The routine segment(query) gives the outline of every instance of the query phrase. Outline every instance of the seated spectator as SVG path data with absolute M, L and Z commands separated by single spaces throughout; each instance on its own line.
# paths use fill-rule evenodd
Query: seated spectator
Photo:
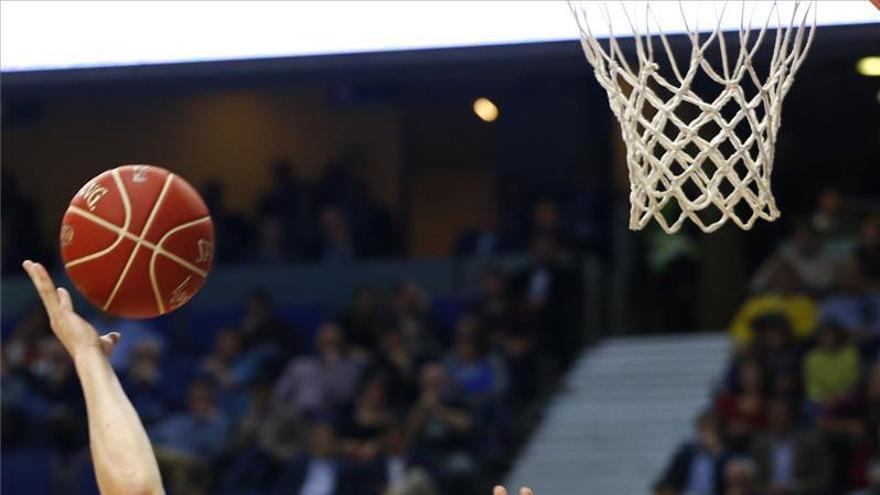
M 352 408 L 341 421 L 337 430 L 339 437 L 339 452 L 346 457 L 361 462 L 372 462 L 380 451 L 382 433 L 394 423 L 395 417 L 389 405 L 387 385 L 384 377 L 378 374 L 368 377 L 359 393 Z
M 823 253 L 822 246 L 813 229 L 808 223 L 799 222 L 795 227 L 789 240 L 782 244 L 776 252 L 759 269 L 751 283 L 751 289 L 756 292 L 761 292 L 772 288 L 772 279 L 777 266 L 781 263 L 790 265 L 795 272 L 802 288 L 811 293 L 820 293 L 830 288 L 833 282 L 834 266 L 834 260 Z
M 52 446 L 68 454 L 85 440 L 86 436 L 85 426 L 81 420 L 85 413 L 85 408 L 72 362 L 62 345 L 56 338 L 46 337 L 40 341 L 36 358 L 30 365 L 28 374 L 36 380 L 40 395 L 46 402 L 45 426 Z
M 754 357 L 759 363 L 766 376 L 766 384 L 773 395 L 780 396 L 795 397 L 800 391 L 801 358 L 799 350 L 793 341 L 789 322 L 783 315 L 767 314 L 757 318 L 752 325 L 756 340 L 753 350 Z
M 245 314 L 239 327 L 241 338 L 242 351 L 247 354 L 253 359 L 263 362 L 276 360 L 299 354 L 303 350 L 298 338 L 298 330 L 279 317 L 268 293 L 261 290 L 257 290 L 249 294 L 245 303 Z
M 119 377 L 131 401 L 145 425 L 151 425 L 167 413 L 168 401 L 162 389 L 162 375 L 160 363 L 161 347 L 156 340 L 148 339 L 140 342 L 132 351 L 130 364 L 126 372 Z
M 384 375 L 388 377 L 388 386 L 392 392 L 391 397 L 394 407 L 408 406 L 416 399 L 418 383 L 418 363 L 406 345 L 402 333 L 398 330 L 392 329 L 386 331 L 383 336 L 379 354 L 373 367 Z
M 287 462 L 303 450 L 305 443 L 305 425 L 301 417 L 290 411 L 271 407 L 271 387 L 266 383 L 258 383 L 251 387 L 248 409 L 233 432 L 229 444 L 229 464 L 222 477 L 222 493 L 231 495 L 259 493 L 268 493 L 272 487 L 278 464 Z
M 841 325 L 851 336 L 856 343 L 865 346 L 869 346 L 877 342 L 880 337 L 880 290 L 871 290 L 863 276 L 861 268 L 856 259 L 849 258 L 839 262 L 837 278 L 839 287 L 837 291 L 823 299 L 819 306 L 819 320 L 823 322 L 834 321 Z
M 205 357 L 201 364 L 201 371 L 208 376 L 222 389 L 229 390 L 246 383 L 252 378 L 253 370 L 243 369 L 237 365 L 242 364 L 241 339 L 236 329 L 231 327 L 222 329 L 216 334 L 214 347 L 210 354 Z
M 320 213 L 321 229 L 321 251 L 320 258 L 324 263 L 333 264 L 346 264 L 351 262 L 360 255 L 350 232 L 349 223 L 344 210 L 335 206 L 328 206 Z
M 580 329 L 581 285 L 579 275 L 561 250 L 556 239 L 552 236 L 545 234 L 539 234 L 532 240 L 529 263 L 525 268 L 514 274 L 510 281 L 511 297 L 518 310 L 515 317 L 533 322 L 540 331 L 541 342 L 540 347 L 556 360 L 560 368 L 565 368 L 581 347 Z
M 130 363 L 133 351 L 144 341 L 148 340 L 158 347 L 158 352 L 162 353 L 165 346 L 165 338 L 147 320 L 122 319 L 105 313 L 99 313 L 90 321 L 99 333 L 103 334 L 113 331 L 119 332 L 123 337 L 119 341 L 110 359 L 112 367 L 118 372 L 126 370 Z
M 437 495 L 439 492 L 428 470 L 422 466 L 420 461 L 415 458 L 411 450 L 404 425 L 400 423 L 395 423 L 388 427 L 383 433 L 381 440 L 381 451 L 374 461 L 358 469 L 352 478 L 353 484 L 361 489 L 353 493 L 368 495 L 378 494 L 397 495 Z
M 250 241 L 253 237 L 253 226 L 240 214 L 228 209 L 225 198 L 225 185 L 216 179 L 205 183 L 202 188 L 202 196 L 210 212 L 215 231 L 215 238 L 218 245 L 222 246 L 222 249 L 216 252 L 216 261 L 218 265 L 225 265 L 244 261 L 251 247 Z
M 766 389 L 764 373 L 757 361 L 749 359 L 745 359 L 736 364 L 736 377 L 732 389 L 719 395 L 715 401 L 715 405 L 724 426 L 725 433 L 735 447 L 741 447 L 747 444 L 753 433 L 763 428 L 766 424 L 765 395 Z
M 346 466 L 337 457 L 337 441 L 332 427 L 326 424 L 317 424 L 310 429 L 308 436 L 308 448 L 305 454 L 294 458 L 284 466 L 279 480 L 276 484 L 274 492 L 278 495 L 298 494 L 303 495 L 340 495 L 350 493 L 351 488 L 346 489 Z
M 501 239 L 497 232 L 496 225 L 496 218 L 492 215 L 486 215 L 482 221 L 474 221 L 473 225 L 461 232 L 458 236 L 454 244 L 452 255 L 458 257 L 472 257 L 485 258 L 497 255 L 503 251 L 504 247 Z
M 217 386 L 217 403 L 221 410 L 232 420 L 236 420 L 244 413 L 247 406 L 247 397 L 244 389 L 257 375 L 257 363 L 241 353 L 241 340 L 236 328 L 225 328 L 216 335 L 214 349 L 201 363 L 201 372 L 212 380 Z
M 818 406 L 829 406 L 851 393 L 858 382 L 860 370 L 860 360 L 858 351 L 849 341 L 846 333 L 841 326 L 835 323 L 824 323 L 819 329 L 817 339 L 817 345 L 807 353 L 804 362 L 804 380 L 807 397 Z
M 756 438 L 752 448 L 752 454 L 757 464 L 757 483 L 761 493 L 774 494 L 793 494 L 817 495 L 824 494 L 830 479 L 830 465 L 827 453 L 819 439 L 809 431 L 800 431 L 795 428 L 795 413 L 793 405 L 786 399 L 773 399 L 768 406 L 768 431 Z
M 655 493 L 666 495 L 680 494 L 697 495 L 713 495 L 723 492 L 725 467 L 728 455 L 722 442 L 718 419 L 710 410 L 700 414 L 694 423 L 694 438 L 683 443 L 676 451 L 660 478 L 655 484 Z
M 880 492 L 880 427 L 875 423 L 864 440 L 854 450 L 847 460 L 849 469 L 848 488 L 855 490 L 852 495 L 875 495 Z
M 188 408 L 186 412 L 178 413 L 167 418 L 153 427 L 151 437 L 159 449 L 197 458 L 210 459 L 219 454 L 225 443 L 229 425 L 226 417 L 216 408 L 213 386 L 206 380 L 196 380 L 190 386 L 188 397 Z
M 869 285 L 875 290 L 880 290 L 880 219 L 876 218 L 867 218 L 862 222 L 858 242 L 855 248 L 855 255 L 864 271 L 864 275 Z
M 754 340 L 753 329 L 751 323 L 761 316 L 769 314 L 781 314 L 788 320 L 794 337 L 801 341 L 808 339 L 814 331 L 817 319 L 817 308 L 813 298 L 797 289 L 799 285 L 797 275 L 791 265 L 786 262 L 779 262 L 774 265 L 765 291 L 753 295 L 747 299 L 737 312 L 731 325 L 731 332 L 735 343 L 741 347 L 749 344 Z
M 362 364 L 350 355 L 339 326 L 333 322 L 325 322 L 318 331 L 317 340 L 317 349 L 315 354 L 292 358 L 275 384 L 273 395 L 273 400 L 276 405 L 282 407 L 290 407 L 301 414 L 325 420 L 332 420 L 343 406 L 347 405 L 353 398 L 362 369 Z
M 445 366 L 452 383 L 468 403 L 475 405 L 499 398 L 506 391 L 507 379 L 503 363 L 495 356 L 489 352 L 488 339 L 474 318 L 466 316 L 458 321 L 455 330 L 455 340 L 452 351 L 448 354 L 444 361 Z
M 354 349 L 364 354 L 368 353 L 378 348 L 383 324 L 380 303 L 380 295 L 374 287 L 368 286 L 362 286 L 355 289 L 351 302 L 340 321 L 346 332 L 346 339 Z
M 758 490 L 755 478 L 756 474 L 756 469 L 755 462 L 751 459 L 747 457 L 738 457 L 732 459 L 726 463 L 724 473 L 724 482 L 723 495 L 754 495 L 763 494 Z M 777 495 L 772 493 L 768 493 L 765 495 Z
M 165 479 L 172 493 L 191 493 L 197 490 L 204 490 L 209 483 L 211 475 L 210 468 L 211 463 L 223 450 L 229 430 L 229 421 L 215 405 L 213 388 L 208 381 L 198 380 L 190 385 L 187 411 L 172 415 L 154 425 L 151 429 L 150 436 L 154 444 L 158 462 L 165 475 Z
M 500 350 L 506 364 L 512 394 L 517 406 L 529 401 L 536 395 L 538 382 L 537 363 L 537 322 L 527 316 L 518 317 L 516 309 L 510 299 L 507 289 L 507 281 L 504 274 L 497 266 L 489 265 L 484 268 L 481 278 L 481 288 L 472 310 L 494 347 Z
M 838 256 L 846 252 L 848 245 L 851 245 L 851 240 L 856 230 L 856 226 L 853 217 L 847 213 L 844 207 L 844 203 L 838 190 L 832 187 L 827 187 L 821 191 L 817 199 L 816 209 L 811 218 L 811 225 L 820 240 L 824 253 L 834 256 Z
M 279 217 L 273 216 L 268 216 L 260 219 L 257 226 L 257 237 L 256 252 L 252 259 L 257 263 L 263 265 L 282 265 L 290 261 L 291 254 L 285 238 L 285 233 L 283 221 Z
M 420 286 L 413 282 L 401 282 L 393 291 L 391 301 L 391 312 L 392 324 L 401 331 L 405 342 L 412 355 L 419 359 L 423 359 L 437 355 L 440 345 L 430 317 L 430 302 L 426 293 Z
M 475 444 L 477 429 L 474 418 L 455 395 L 448 385 L 448 378 L 442 365 L 434 363 L 424 365 L 420 373 L 420 391 L 419 398 L 410 411 L 406 421 L 409 436 L 413 442 L 414 455 L 422 459 L 430 459 L 435 464 L 440 483 L 451 493 L 466 492 L 479 470 Z

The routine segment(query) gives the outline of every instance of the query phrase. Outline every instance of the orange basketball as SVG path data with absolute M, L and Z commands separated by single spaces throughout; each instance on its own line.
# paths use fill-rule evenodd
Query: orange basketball
M 186 181 L 164 169 L 148 165 L 126 165 L 102 173 L 85 184 L 73 198 L 62 222 L 60 234 L 61 253 L 67 273 L 78 290 L 94 305 L 106 312 L 126 318 L 148 318 L 170 312 L 187 302 L 202 286 L 212 265 L 214 246 L 214 231 L 209 211 L 197 191 Z

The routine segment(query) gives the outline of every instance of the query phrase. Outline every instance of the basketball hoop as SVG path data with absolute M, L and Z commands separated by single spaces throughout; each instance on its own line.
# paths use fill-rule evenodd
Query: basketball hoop
M 630 230 L 641 230 L 654 218 L 666 233 L 676 232 L 688 218 L 706 232 L 713 232 L 729 221 L 748 231 L 759 218 L 772 222 L 780 215 L 771 191 L 771 177 L 777 133 L 781 123 L 782 104 L 811 45 L 815 30 L 816 0 L 797 0 L 786 2 L 678 2 L 674 13 L 690 53 L 690 63 L 678 64 L 673 48 L 678 41 L 669 34 L 669 2 L 568 1 L 579 28 L 582 47 L 600 85 L 606 90 L 612 110 L 620 124 L 626 147 L 630 186 Z M 755 62 L 768 59 L 766 72 L 755 67 Z M 600 42 L 600 30 L 607 30 L 608 38 Z M 707 32 L 700 34 L 701 21 Z M 759 52 L 764 43 L 766 53 Z

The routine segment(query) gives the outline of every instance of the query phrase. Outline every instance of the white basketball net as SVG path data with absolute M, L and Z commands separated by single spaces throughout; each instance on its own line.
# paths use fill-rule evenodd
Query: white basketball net
M 568 1 L 579 26 L 583 49 L 599 83 L 606 91 L 626 144 L 631 193 L 630 230 L 641 230 L 654 217 L 665 232 L 676 232 L 688 218 L 706 232 L 713 232 L 730 220 L 744 229 L 750 229 L 759 217 L 771 222 L 779 216 L 770 185 L 776 139 L 781 120 L 782 103 L 810 47 L 815 30 L 815 0 L 780 2 L 682 2 L 660 6 L 655 2 L 588 1 Z M 664 10 L 667 18 L 673 5 L 690 49 L 690 61 L 679 65 L 673 52 L 674 41 L 665 32 L 657 11 Z M 763 41 L 772 42 L 768 66 L 762 78 L 754 65 Z M 637 59 L 631 64 L 619 37 L 631 37 Z M 733 43 L 723 35 L 725 15 L 728 29 L 735 15 L 733 35 L 739 43 Z M 702 6 L 706 33 L 700 35 L 700 11 Z M 601 29 L 611 35 L 601 42 L 595 34 Z M 706 13 L 711 17 L 711 24 L 706 25 Z

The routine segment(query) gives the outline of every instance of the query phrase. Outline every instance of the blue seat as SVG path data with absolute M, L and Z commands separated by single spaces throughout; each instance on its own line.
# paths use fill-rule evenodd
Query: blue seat
M 4 495 L 54 495 L 54 473 L 50 451 L 38 449 L 12 449 L 3 451 L 0 455 L 0 468 L 3 474 L 0 484 L 0 491 Z

